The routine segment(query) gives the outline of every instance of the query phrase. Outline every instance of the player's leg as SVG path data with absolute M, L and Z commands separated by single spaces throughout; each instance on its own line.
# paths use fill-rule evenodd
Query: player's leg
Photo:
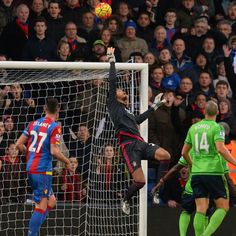
M 209 223 L 204 232 L 203 235 L 204 236 L 212 235 L 217 229 L 221 224 L 227 213 L 229 209 L 229 199 L 220 198 L 216 200 L 215 201 L 216 209 L 212 216 L 211 217 Z
M 216 206 L 216 210 L 215 211 L 211 217 L 208 225 L 203 234 L 205 236 L 212 235 L 221 224 L 226 215 L 227 212 L 229 208 L 229 193 L 227 181 L 225 177 L 226 176 L 222 176 L 218 175 L 220 176 L 208 176 L 207 181 L 207 186 L 209 189 L 210 194 L 211 192 L 211 198 L 215 200 L 214 201 Z
M 191 179 L 191 186 L 193 190 L 193 195 L 195 199 L 196 208 L 196 212 L 195 214 L 193 223 L 194 227 L 195 235 L 198 236 L 202 235 L 205 229 L 206 219 L 206 213 L 209 205 L 209 201 L 208 196 L 209 198 L 209 191 L 207 187 L 206 189 L 206 183 L 205 185 L 206 180 L 208 180 L 206 176 L 197 175 L 193 175 Z
M 56 198 L 54 194 L 53 193 L 49 196 L 48 200 L 46 212 L 45 211 L 43 222 L 45 221 L 47 217 L 51 210 L 55 207 L 56 203 Z
M 129 187 L 127 192 L 122 202 L 122 209 L 125 214 L 130 214 L 130 208 L 129 204 L 132 197 L 136 195 L 139 190 L 145 185 L 145 179 L 144 174 L 141 167 L 137 168 L 132 174 L 133 182 Z
M 180 236 L 186 236 L 191 217 L 191 215 L 196 209 L 195 200 L 192 194 L 190 194 L 184 193 L 182 196 L 182 207 L 183 209 L 180 215 L 179 222 L 179 228 Z
M 52 176 L 48 175 L 36 174 L 33 174 L 29 175 L 29 180 L 33 190 L 33 193 L 34 197 L 33 198 L 35 202 L 35 208 L 30 220 L 29 225 L 29 227 L 28 236 L 37 236 L 41 226 L 46 218 L 47 212 L 48 200 L 51 187 Z
M 203 233 L 205 229 L 206 215 L 206 214 L 208 207 L 209 200 L 206 198 L 197 198 L 195 199 L 196 207 L 196 212 L 194 218 L 193 224 L 194 226 L 195 236 L 202 236 Z

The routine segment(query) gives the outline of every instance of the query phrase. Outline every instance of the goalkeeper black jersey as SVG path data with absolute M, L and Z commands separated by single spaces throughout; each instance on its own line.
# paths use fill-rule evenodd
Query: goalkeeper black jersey
M 110 116 L 115 128 L 117 135 L 121 136 L 120 139 L 120 143 L 125 142 L 130 139 L 137 139 L 141 140 L 140 132 L 139 131 L 138 124 L 142 123 L 145 119 L 146 120 L 153 110 L 153 108 L 148 109 L 147 111 L 142 114 L 138 116 L 136 116 L 128 110 L 126 106 L 117 101 L 116 96 L 116 91 L 117 87 L 116 82 L 116 73 L 115 64 L 113 61 L 110 66 L 109 81 L 109 93 L 107 105 Z

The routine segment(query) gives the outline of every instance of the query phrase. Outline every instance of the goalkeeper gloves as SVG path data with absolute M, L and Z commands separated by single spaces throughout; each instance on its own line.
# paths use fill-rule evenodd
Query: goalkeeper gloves
M 162 99 L 163 93 L 159 93 L 161 94 L 158 94 L 155 98 L 153 103 L 151 107 L 155 110 L 156 110 L 166 102 L 166 100 L 164 99 Z
M 107 57 L 109 62 L 112 63 L 110 62 L 115 62 L 116 60 L 114 53 L 115 49 L 116 48 L 110 47 L 108 47 L 107 50 Z

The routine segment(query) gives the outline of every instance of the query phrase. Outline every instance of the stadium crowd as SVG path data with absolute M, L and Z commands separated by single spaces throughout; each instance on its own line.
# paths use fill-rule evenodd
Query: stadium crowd
M 116 62 L 125 62 L 133 57 L 135 63 L 144 62 L 149 64 L 149 106 L 157 94 L 162 93 L 167 101 L 162 107 L 155 111 L 149 119 L 149 142 L 155 143 L 166 149 L 171 155 L 171 162 L 155 163 L 149 163 L 149 192 L 154 185 L 169 168 L 177 163 L 181 155 L 181 150 L 186 134 L 190 126 L 204 117 L 204 109 L 207 101 L 212 99 L 218 103 L 219 107 L 218 121 L 227 123 L 229 128 L 229 134 L 226 140 L 232 153 L 236 151 L 236 24 L 236 1 L 224 0 L 149 0 L 128 1 L 109 0 L 108 3 L 112 5 L 113 15 L 104 21 L 95 16 L 95 6 L 101 1 L 97 0 L 31 0 L 1 0 L 0 11 L 0 60 L 33 61 L 62 61 L 107 62 L 106 47 L 115 47 Z M 43 113 L 42 106 L 45 96 L 60 96 L 60 102 L 69 100 L 68 107 L 63 107 L 60 116 L 64 123 L 63 149 L 73 164 L 74 172 L 69 173 L 58 165 L 55 168 L 56 182 L 60 189 L 55 189 L 60 200 L 83 200 L 86 194 L 85 181 L 88 177 L 88 160 L 91 149 L 91 140 L 90 125 L 79 124 L 78 120 L 72 121 L 71 117 L 84 117 L 83 121 L 92 119 L 95 107 L 77 101 L 84 101 L 90 104 L 97 100 L 96 92 L 102 81 L 95 80 L 88 85 L 72 82 L 59 82 L 53 85 L 49 83 L 45 85 L 23 85 L 17 84 L 1 86 L 0 93 L 0 165 L 0 189 L 2 202 L 17 201 L 23 201 L 27 190 L 24 169 L 25 160 L 20 158 L 14 143 L 24 129 L 26 123 L 37 118 Z M 104 189 L 114 188 L 118 190 L 120 186 L 110 186 L 111 181 L 111 171 L 122 173 L 120 162 L 115 156 L 113 147 L 108 145 L 111 153 L 104 147 L 104 158 L 98 158 L 95 173 L 99 174 L 104 173 Z M 186 182 L 188 173 L 185 168 L 173 181 L 166 184 L 160 195 L 162 202 L 170 207 L 176 207 L 180 203 L 180 196 Z M 6 71 L 2 70 L 0 74 L 2 82 L 8 76 Z M 231 165 L 231 175 L 236 185 L 236 173 Z M 114 182 L 119 182 L 117 173 Z M 117 196 L 123 195 L 117 190 Z M 70 126 L 70 130 L 65 129 Z M 22 183 L 17 182 L 21 179 Z

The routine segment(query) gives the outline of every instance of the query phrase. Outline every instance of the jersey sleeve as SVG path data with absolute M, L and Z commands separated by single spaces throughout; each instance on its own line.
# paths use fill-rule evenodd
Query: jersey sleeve
M 31 124 L 30 122 L 23 132 L 23 133 L 28 139 L 30 131 L 29 128 L 30 130 L 30 124 Z
M 60 126 L 56 126 L 52 131 L 51 135 L 50 136 L 50 144 L 55 144 L 59 145 L 60 144 L 61 134 L 61 128 Z
M 181 157 L 178 162 L 178 164 L 183 165 L 181 166 L 187 167 L 188 165 L 187 161 L 181 156 Z
M 214 142 L 219 141 L 224 142 L 225 140 L 225 132 L 223 127 L 219 125 L 215 128 L 214 138 Z
M 189 144 L 187 145 L 192 145 L 191 134 L 191 130 L 190 128 L 188 132 L 184 143 Z

